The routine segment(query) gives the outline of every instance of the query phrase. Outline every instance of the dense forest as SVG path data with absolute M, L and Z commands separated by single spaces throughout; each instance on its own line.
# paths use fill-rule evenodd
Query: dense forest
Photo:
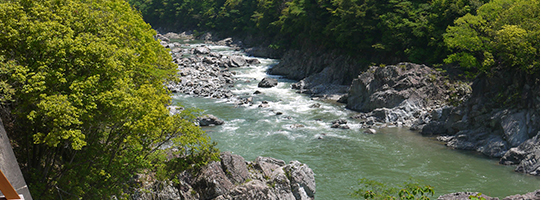
M 0 103 L 3 121 L 32 194 L 37 199 L 110 199 L 112 194 L 120 197 L 128 190 L 130 181 L 135 174 L 150 170 L 162 176 L 173 175 L 169 170 L 179 170 L 197 167 L 216 157 L 216 150 L 205 133 L 194 124 L 194 111 L 187 110 L 172 116 L 166 106 L 172 103 L 170 94 L 163 86 L 163 81 L 173 78 L 176 68 L 168 52 L 154 39 L 155 32 L 124 0 L 61 0 L 14 0 L 0 3 Z M 167 150 L 174 147 L 174 151 Z
M 196 0 L 128 0 L 132 5 L 142 13 L 144 19 L 156 28 L 165 28 L 173 30 L 217 31 L 232 35 L 254 35 L 271 40 L 270 48 L 298 48 L 307 43 L 330 49 L 337 49 L 346 54 L 352 55 L 371 63 L 383 63 L 396 60 L 428 64 L 456 63 L 466 68 L 483 72 L 495 66 L 517 67 L 535 73 L 539 68 L 539 0 L 439 0 L 427 1 L 405 0 L 387 0 L 383 1 L 365 0 Z

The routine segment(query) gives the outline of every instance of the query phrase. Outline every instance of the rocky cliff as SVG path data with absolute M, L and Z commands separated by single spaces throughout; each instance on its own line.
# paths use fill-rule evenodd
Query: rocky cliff
M 423 127 L 422 135 L 439 135 L 440 140 L 446 142 L 447 146 L 460 149 L 477 151 L 491 157 L 501 158 L 500 164 L 517 165 L 516 171 L 539 176 L 539 117 L 540 113 L 539 100 L 540 96 L 539 89 L 539 78 L 537 74 L 527 74 L 515 71 L 501 71 L 493 73 L 489 76 L 485 75 L 477 77 L 472 84 L 473 91 L 471 96 L 468 100 L 456 107 L 447 107 L 435 111 L 430 123 Z
M 396 65 L 378 66 L 373 66 L 359 75 L 351 84 L 346 100 L 347 108 L 361 112 L 360 114 L 352 117 L 360 119 L 367 129 L 377 123 L 408 127 L 421 124 L 426 120 L 430 120 L 431 111 L 441 108 L 453 102 L 459 102 L 470 93 L 470 88 L 468 84 L 461 82 L 454 82 L 445 77 L 443 73 L 427 66 L 410 63 L 400 63 Z
M 175 184 L 170 181 L 145 181 L 143 176 L 139 177 L 140 187 L 136 188 L 131 197 L 133 199 L 209 199 L 224 200 L 228 199 L 247 200 L 255 199 L 270 200 L 286 199 L 307 200 L 314 199 L 316 191 L 316 185 L 313 171 L 305 164 L 295 161 L 291 161 L 288 165 L 282 160 L 266 157 L 259 157 L 252 161 L 247 161 L 241 156 L 232 154 L 228 152 L 223 152 L 220 156 L 221 161 L 217 162 L 211 162 L 197 173 L 185 171 L 178 175 L 179 183 Z
M 316 96 L 335 98 L 339 95 L 345 94 L 350 83 L 358 74 L 363 69 L 363 65 L 358 64 L 356 60 L 350 56 L 343 55 L 335 51 L 325 51 L 315 47 L 313 48 L 302 48 L 306 50 L 290 50 L 285 53 L 279 64 L 271 68 L 268 72 L 273 75 L 282 75 L 290 79 L 301 81 L 294 85 L 294 89 L 298 89 L 303 93 L 307 93 Z

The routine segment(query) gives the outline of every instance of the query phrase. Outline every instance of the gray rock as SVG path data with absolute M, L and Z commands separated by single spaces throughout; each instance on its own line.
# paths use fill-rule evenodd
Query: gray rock
M 469 200 L 470 198 L 470 196 L 476 196 L 480 193 L 474 192 L 458 192 L 456 193 L 449 194 L 443 195 L 438 197 L 438 200 Z M 486 199 L 487 200 L 498 200 L 498 198 L 489 197 L 489 196 L 482 194 L 479 196 L 482 197 Z
M 488 200 L 496 200 L 500 199 L 496 197 L 492 197 L 482 194 L 477 193 L 479 192 L 456 192 L 458 193 L 454 193 L 443 195 L 438 197 L 438 200 L 467 200 L 472 199 L 469 197 L 480 197 L 484 198 Z M 503 200 L 539 200 L 540 198 L 540 190 L 536 190 L 536 191 L 521 195 L 520 194 L 508 196 L 502 199 Z
M 363 132 L 365 133 L 372 134 L 376 134 L 377 133 L 375 129 L 368 129 Z
M 343 119 L 338 119 L 340 120 L 335 120 L 330 123 L 334 124 L 347 124 L 347 120 Z
M 131 199 L 136 200 L 159 199 L 159 200 L 174 199 L 179 199 L 181 198 L 181 194 L 180 194 L 178 189 L 174 187 L 173 183 L 170 181 L 155 181 L 148 185 L 147 185 L 145 190 L 138 190 L 134 191 L 131 195 Z
M 211 49 L 206 46 L 198 46 L 200 47 L 195 47 L 194 50 L 194 54 L 209 54 L 211 51 Z
M 317 103 L 310 105 L 309 108 L 320 108 L 321 106 L 321 104 Z
M 278 199 L 275 193 L 273 193 L 271 189 L 265 182 L 257 180 L 253 180 L 245 184 L 240 185 L 234 188 L 227 194 L 217 197 L 216 200 L 250 200 L 254 199 L 269 200 L 274 200 Z
M 224 171 L 233 184 L 240 184 L 244 183 L 247 178 L 248 178 L 249 174 L 245 160 L 241 156 L 232 154 L 229 152 L 222 152 L 220 156 L 222 166 Z
M 291 161 L 288 165 L 284 167 L 286 174 L 291 182 L 291 187 L 294 195 L 297 200 L 302 199 L 314 199 L 316 190 L 316 185 L 314 180 L 315 180 L 313 171 L 306 165 L 301 163 L 298 161 Z
M 539 175 L 539 156 L 540 158 L 539 151 L 539 132 L 535 137 L 528 140 L 516 147 L 509 149 L 505 154 L 500 160 L 500 164 L 509 165 L 518 165 L 515 171 L 533 175 Z
M 201 170 L 201 174 L 196 178 L 195 182 L 194 187 L 201 197 L 203 199 L 212 199 L 224 194 L 234 187 L 234 184 L 228 179 L 219 162 L 211 162 Z
M 421 123 L 428 123 L 421 129 L 424 135 L 446 135 L 447 145 L 458 149 L 477 151 L 491 157 L 501 158 L 499 163 L 509 165 L 518 165 L 515 171 L 528 174 L 539 175 L 539 93 L 538 77 L 533 75 L 517 71 L 498 71 L 488 76 L 482 74 L 475 79 L 472 85 L 473 90 L 470 96 L 457 106 L 434 111 Z
M 279 160 L 274 158 L 266 157 L 257 157 L 255 161 L 255 169 L 262 171 L 263 175 L 269 177 L 272 175 L 273 171 L 277 169 L 278 168 L 285 166 L 285 162 L 283 160 Z
M 196 173 L 192 171 L 184 171 L 178 175 L 179 184 L 174 184 L 170 181 L 161 182 L 156 180 L 138 184 L 140 188 L 135 188 L 131 195 L 131 199 L 188 199 L 192 200 L 199 199 L 232 200 L 232 199 L 241 200 L 263 199 L 274 200 L 294 199 L 301 200 L 313 200 L 315 195 L 316 189 L 314 173 L 308 166 L 297 161 L 293 161 L 286 165 L 283 160 L 267 157 L 258 157 L 254 162 L 247 162 L 240 156 L 225 152 L 220 154 L 221 162 L 211 162 Z M 148 178 L 139 178 L 139 180 L 148 180 Z
M 375 66 L 371 67 L 360 75 L 352 83 L 348 92 L 347 107 L 351 109 L 363 112 L 369 112 L 379 108 L 393 108 L 399 106 L 403 101 L 408 100 L 409 102 L 423 107 L 435 105 L 435 101 L 441 101 L 450 95 L 450 85 L 445 83 L 442 75 L 428 66 L 409 63 L 400 63 L 383 67 Z
M 213 44 L 218 45 L 225 46 L 229 46 L 233 43 L 233 39 L 231 38 L 225 38 L 225 39 L 218 41 Z
M 536 190 L 538 191 L 531 192 L 523 195 L 518 194 L 516 195 L 512 195 L 504 198 L 501 200 L 539 200 L 540 198 L 540 190 Z
M 249 58 L 251 59 L 246 59 L 246 62 L 251 65 L 255 65 L 260 64 L 262 63 L 256 58 Z
M 245 66 L 247 62 L 246 63 L 246 59 L 245 59 L 241 56 L 231 56 L 229 61 L 229 65 L 232 67 L 240 67 Z
M 263 88 L 269 88 L 277 86 L 278 82 L 276 79 L 270 78 L 264 78 L 258 83 L 258 87 Z
M 197 122 L 198 121 L 200 126 L 209 126 L 220 125 L 224 124 L 224 121 L 220 119 L 213 115 L 209 114 L 208 114 L 197 118 Z

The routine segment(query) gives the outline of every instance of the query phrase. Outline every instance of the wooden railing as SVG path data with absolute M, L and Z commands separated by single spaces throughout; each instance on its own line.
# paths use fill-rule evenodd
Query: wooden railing
M 0 200 L 3 199 L 11 200 L 12 199 L 25 199 L 21 196 L 23 195 L 19 195 L 8 180 L 2 171 L 0 169 L 0 190 L 4 196 L 5 197 L 0 197 Z

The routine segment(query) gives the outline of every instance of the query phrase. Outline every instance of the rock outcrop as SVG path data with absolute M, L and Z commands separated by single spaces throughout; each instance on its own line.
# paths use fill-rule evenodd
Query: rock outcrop
M 352 118 L 362 119 L 365 128 L 371 128 L 373 124 L 380 123 L 384 123 L 409 127 L 419 120 L 423 120 L 429 114 L 431 110 L 441 107 L 453 101 L 460 101 L 459 97 L 463 97 L 469 95 L 469 85 L 457 83 L 452 83 L 444 77 L 442 73 L 435 70 L 427 66 L 409 63 L 400 63 L 396 65 L 390 65 L 382 67 L 378 66 L 372 66 L 366 71 L 360 74 L 357 79 L 353 80 L 347 95 L 347 108 L 361 112 L 362 113 Z
M 295 50 L 291 50 L 285 53 L 279 64 L 269 69 L 269 74 L 278 75 L 282 75 L 290 79 L 301 81 L 293 86 L 294 89 L 298 89 L 300 93 L 306 93 L 318 97 L 333 99 L 337 100 L 341 96 L 346 93 L 348 86 L 362 68 L 349 56 L 345 56 L 335 52 L 327 52 L 317 48 L 305 48 L 305 51 Z
M 539 176 L 539 114 L 539 80 L 536 76 L 510 71 L 495 72 L 492 76 L 481 76 L 475 79 L 472 86 L 473 90 L 471 97 L 462 104 L 456 107 L 448 107 L 434 110 L 431 114 L 430 122 L 422 128 L 422 135 L 439 135 L 439 139 L 452 148 L 477 151 L 490 157 L 501 158 L 500 163 L 518 165 L 516 171 Z
M 132 199 L 204 199 L 227 200 L 231 199 L 242 200 L 250 200 L 254 199 L 269 200 L 287 199 L 306 200 L 314 199 L 316 191 L 314 173 L 308 166 L 297 161 L 291 161 L 288 165 L 282 160 L 266 157 L 258 157 L 254 162 L 245 161 L 243 157 L 226 152 L 220 154 L 221 161 L 217 162 L 212 162 L 205 166 L 197 173 L 185 171 L 179 175 L 180 184 L 176 184 L 166 181 L 151 181 L 147 184 L 142 184 L 143 188 L 139 188 L 131 195 Z

